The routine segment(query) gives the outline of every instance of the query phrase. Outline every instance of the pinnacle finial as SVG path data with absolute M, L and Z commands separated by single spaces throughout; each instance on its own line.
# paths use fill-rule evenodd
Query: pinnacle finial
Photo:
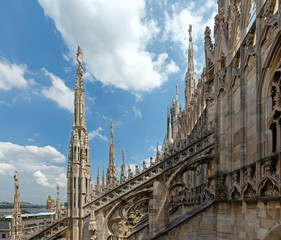
M 111 139 L 113 139 L 113 122 L 111 122 L 110 131 L 111 129 Z
M 122 162 L 124 165 L 124 149 L 122 149 Z
M 176 98 L 175 102 L 176 106 L 176 112 L 174 112 L 178 115 L 180 113 L 179 104 L 178 89 L 178 84 L 176 84 Z
M 80 66 L 82 64 L 83 58 L 83 52 L 80 46 L 78 44 L 78 48 L 76 56 L 77 54 L 77 60 Z
M 189 30 L 188 28 L 189 36 L 189 42 L 192 42 L 192 25 L 189 25 Z
M 18 173 L 19 172 L 15 171 L 14 179 L 15 187 L 18 188 L 19 186 L 19 178 Z

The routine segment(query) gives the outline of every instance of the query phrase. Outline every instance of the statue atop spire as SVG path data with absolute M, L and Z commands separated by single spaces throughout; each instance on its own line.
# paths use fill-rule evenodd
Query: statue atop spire
M 189 35 L 189 40 L 188 59 L 188 66 L 185 79 L 185 108 L 186 112 L 187 110 L 195 91 L 197 81 L 196 72 L 195 74 L 194 59 L 193 60 L 194 53 L 192 39 L 192 27 L 190 24 L 188 29 Z
M 83 52 L 80 46 L 78 46 L 77 55 L 76 53 L 78 63 L 80 64 L 78 65 L 82 65 L 83 57 Z
M 117 185 L 117 170 L 115 166 L 115 149 L 113 137 L 113 122 L 111 122 L 110 129 L 111 136 L 109 152 L 109 165 L 107 170 L 106 183 L 107 189 L 108 189 L 112 187 Z
M 76 68 L 77 75 L 76 79 L 76 83 L 74 97 L 74 111 L 73 124 L 73 128 L 76 127 L 82 127 L 86 129 L 85 112 L 85 102 L 84 89 L 82 75 L 83 77 L 83 67 L 82 63 L 83 57 L 83 52 L 79 45 L 78 47 L 77 54 L 76 53 L 78 64 Z
M 176 98 L 175 103 L 176 107 L 175 112 L 176 115 L 179 115 L 180 111 L 179 104 L 178 89 L 178 84 L 176 84 Z
M 11 224 L 9 240 L 21 240 L 23 236 L 23 228 L 24 228 L 21 217 L 20 201 L 19 184 L 19 178 L 18 173 L 16 170 L 14 177 L 15 192 L 14 195 L 14 207 L 12 216 L 12 220 Z
M 189 25 L 189 30 L 188 28 L 189 36 L 189 42 L 192 42 L 192 25 Z
M 124 157 L 125 159 L 124 154 L 124 149 L 122 149 L 122 161 L 121 170 L 120 183 L 122 183 L 126 181 L 125 168 L 125 166 Z
M 69 158 L 67 171 L 68 198 L 68 208 L 67 210 L 70 223 L 74 225 L 70 232 L 70 239 L 82 239 L 78 226 L 82 224 L 84 212 L 83 207 L 84 204 L 91 199 L 92 192 L 91 185 L 90 153 L 90 149 L 85 117 L 85 99 L 83 81 L 83 67 L 82 63 L 83 59 L 83 51 L 79 45 L 76 56 L 78 64 L 76 68 L 77 73 L 74 96 L 74 103 L 73 128 L 69 149 Z
M 172 142 L 172 121 L 171 123 L 172 119 L 171 120 L 172 117 L 170 113 L 168 121 L 168 139 L 169 143 Z
M 57 184 L 57 192 L 56 207 L 56 214 L 55 216 L 57 221 L 60 220 L 61 213 L 60 204 L 60 195 L 59 197 L 60 193 L 59 184 Z
M 111 134 L 111 143 L 113 143 L 113 122 L 111 122 L 110 130 Z

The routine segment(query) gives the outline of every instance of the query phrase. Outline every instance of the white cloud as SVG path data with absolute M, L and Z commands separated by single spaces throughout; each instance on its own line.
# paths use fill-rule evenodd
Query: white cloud
M 25 78 L 24 75 L 25 74 L 27 70 L 27 66 L 23 64 L 17 65 L 18 64 L 13 64 L 8 61 L 5 59 L 0 59 L 0 90 L 10 90 L 13 88 L 20 88 L 22 89 L 27 88 L 28 84 L 32 84 L 33 81 Z
M 50 0 L 37 0 L 44 10 L 45 15 L 53 19 L 55 25 L 65 42 L 69 50 L 69 57 L 74 58 L 78 44 L 84 51 L 84 59 L 87 71 L 87 78 L 90 79 L 89 75 L 93 76 L 105 85 L 111 85 L 125 90 L 140 91 L 148 91 L 161 86 L 163 82 L 167 80 L 167 75 L 172 72 L 163 71 L 167 65 L 164 60 L 159 67 L 159 56 L 153 54 L 147 50 L 148 44 L 157 36 L 160 31 L 156 21 L 146 19 L 146 4 L 145 0 L 124 1 L 104 0 L 97 0 L 93 1 L 83 0 L 78 1 L 74 0 L 62 0 L 58 1 Z
M 48 181 L 48 179 L 45 174 L 44 174 L 39 170 L 37 171 L 33 174 L 36 179 L 36 182 L 40 185 L 48 187 L 52 187 L 52 186 Z
M 142 118 L 142 114 L 140 110 L 140 109 L 135 106 L 133 106 L 132 109 L 135 117 L 138 118 Z
M 66 168 L 54 165 L 64 163 L 66 159 L 64 155 L 51 146 L 37 147 L 39 146 L 23 146 L 8 142 L 0 142 L 0 175 L 12 175 L 16 169 L 20 173 L 21 177 L 29 180 L 33 185 L 32 176 L 33 176 L 36 183 L 42 186 L 55 188 L 56 184 L 60 183 L 62 187 L 66 186 L 65 175 Z
M 171 60 L 171 62 L 167 65 L 166 70 L 167 74 L 179 72 L 180 70 L 179 68 L 173 60 Z
M 1 163 L 0 161 L 0 175 L 11 175 L 11 176 L 13 175 L 15 171 L 15 167 L 11 164 L 5 163 Z
M 49 87 L 43 87 L 42 92 L 45 97 L 50 99 L 54 101 L 61 107 L 66 109 L 72 113 L 74 112 L 74 92 L 66 86 L 63 80 L 49 72 L 45 69 L 43 69 L 45 73 L 45 75 L 49 77 L 52 81 L 52 85 Z
M 89 140 L 91 140 L 95 138 L 98 138 L 105 141 L 108 141 L 108 138 L 104 135 L 103 135 L 99 132 L 103 131 L 103 128 L 101 127 L 99 127 L 95 130 L 91 131 L 88 135 Z
M 188 31 L 189 25 L 192 25 L 192 32 L 194 45 L 194 49 L 198 48 L 197 47 L 197 41 L 201 45 L 204 38 L 205 27 L 209 26 L 213 29 L 214 14 L 215 15 L 217 11 L 217 1 L 215 0 L 205 1 L 207 0 L 202 0 L 195 3 L 194 2 L 190 3 L 185 9 L 181 4 L 176 3 L 171 6 L 172 14 L 170 15 L 165 11 L 165 22 L 164 39 L 170 39 L 171 41 L 180 43 L 181 47 L 185 54 L 188 47 L 189 36 Z

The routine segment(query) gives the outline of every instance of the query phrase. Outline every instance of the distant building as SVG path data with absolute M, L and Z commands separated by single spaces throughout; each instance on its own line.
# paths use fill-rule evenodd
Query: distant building
M 55 207 L 55 201 L 51 199 L 51 196 L 49 195 L 47 200 L 46 207 L 47 210 L 54 209 Z

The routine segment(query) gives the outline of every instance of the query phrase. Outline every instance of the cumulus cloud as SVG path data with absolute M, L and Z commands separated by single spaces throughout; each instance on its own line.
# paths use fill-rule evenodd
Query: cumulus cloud
M 40 185 L 48 187 L 52 187 L 52 186 L 48 181 L 48 179 L 45 174 L 44 174 L 39 170 L 37 171 L 33 174 L 36 179 L 36 182 Z
M 104 135 L 103 135 L 99 132 L 103 131 L 103 128 L 102 127 L 98 127 L 98 129 L 91 131 L 88 135 L 89 140 L 91 140 L 95 138 L 98 138 L 105 141 L 108 141 L 108 138 Z
M 135 117 L 138 118 L 142 118 L 142 114 L 140 110 L 140 109 L 135 106 L 133 106 L 132 109 L 133 112 Z
M 170 15 L 166 10 L 165 15 L 164 39 L 170 39 L 171 41 L 180 43 L 181 48 L 185 54 L 188 47 L 188 41 L 189 36 L 188 31 L 189 25 L 192 25 L 192 31 L 194 46 L 195 50 L 197 47 L 196 42 L 199 41 L 201 46 L 204 38 L 205 27 L 208 26 L 213 30 L 214 21 L 214 17 L 217 11 L 217 1 L 215 0 L 205 1 L 207 0 L 199 0 L 196 4 L 192 3 L 185 7 L 178 3 L 172 4 L 171 8 L 172 10 Z
M 55 165 L 64 163 L 66 159 L 64 155 L 51 146 L 37 147 L 39 146 L 24 146 L 8 142 L 0 142 L 0 175 L 12 175 L 16 169 L 22 177 L 23 176 L 27 177 L 33 183 L 31 175 L 33 176 L 36 183 L 42 186 L 47 187 L 55 187 L 58 182 L 62 187 L 66 185 L 66 178 L 65 174 L 66 168 Z
M 27 70 L 27 66 L 23 64 L 18 65 L 10 63 L 8 60 L 4 59 L 0 59 L 0 90 L 10 90 L 13 88 L 23 88 L 23 89 L 27 87 L 29 83 L 33 82 L 32 81 L 25 78 L 24 74 L 25 74 Z
M 167 75 L 174 72 L 164 70 L 168 63 L 164 61 L 159 62 L 159 56 L 146 50 L 150 42 L 157 36 L 160 31 L 156 21 L 150 20 L 146 17 L 146 4 L 145 0 L 125 1 L 99 0 L 92 1 L 84 0 L 79 1 L 73 0 L 63 0 L 59 1 L 49 0 L 37 0 L 44 10 L 45 15 L 53 19 L 56 28 L 61 34 L 69 50 L 69 56 L 74 57 L 77 49 L 77 45 L 80 45 L 84 51 L 84 59 L 87 70 L 87 78 L 90 79 L 89 75 L 93 76 L 105 85 L 111 85 L 125 90 L 140 91 L 148 91 L 161 86 L 163 82 L 167 80 Z
M 11 175 L 11 176 L 13 175 L 15 171 L 15 167 L 11 164 L 5 163 L 1 163 L 0 161 L 0 175 Z
M 49 72 L 45 69 L 43 69 L 45 73 L 45 75 L 51 79 L 52 83 L 53 84 L 49 87 L 43 87 L 42 92 L 45 97 L 50 99 L 54 101 L 61 107 L 66 109 L 72 113 L 74 112 L 74 104 L 73 106 L 74 100 L 74 92 L 66 86 L 63 80 L 53 74 Z
M 167 65 L 166 70 L 167 74 L 179 72 L 180 70 L 179 68 L 173 60 L 171 60 L 171 62 Z

